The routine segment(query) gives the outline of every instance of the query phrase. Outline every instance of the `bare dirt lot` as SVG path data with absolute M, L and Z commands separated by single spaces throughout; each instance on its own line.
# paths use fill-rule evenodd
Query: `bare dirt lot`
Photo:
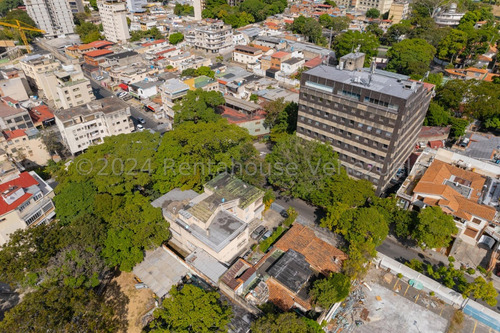
M 149 289 L 135 289 L 136 280 L 134 278 L 134 274 L 125 272 L 121 272 L 119 276 L 114 277 L 111 282 L 107 292 L 108 297 L 116 304 L 115 309 L 118 308 L 118 316 L 125 319 L 122 327 L 122 332 L 133 333 L 141 333 L 144 324 L 141 319 L 154 307 L 155 303 L 153 296 L 153 292 Z M 116 291 L 119 289 L 121 293 Z

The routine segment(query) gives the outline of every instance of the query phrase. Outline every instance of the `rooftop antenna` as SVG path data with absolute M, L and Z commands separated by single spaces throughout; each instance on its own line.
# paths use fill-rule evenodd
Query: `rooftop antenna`
M 368 85 L 370 85 L 372 80 L 372 75 L 374 74 L 376 67 L 376 62 L 374 61 L 372 61 L 370 68 L 370 72 L 369 76 Z

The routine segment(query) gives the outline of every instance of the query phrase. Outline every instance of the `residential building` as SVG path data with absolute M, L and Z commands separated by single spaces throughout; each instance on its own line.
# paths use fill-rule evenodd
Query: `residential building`
M 245 45 L 236 45 L 234 50 L 232 59 L 233 61 L 245 64 L 253 63 L 257 63 L 260 58 L 262 55 L 262 51 L 261 49 Z
M 90 82 L 90 80 L 85 77 L 79 65 L 71 65 L 67 66 L 64 66 L 60 69 L 50 72 L 43 73 L 39 75 L 40 88 L 44 91 L 45 97 L 50 100 L 54 101 L 56 108 L 60 108 L 67 109 L 88 103 L 95 99 Z
M 48 106 L 41 104 L 41 105 L 34 107 L 30 108 L 29 110 L 29 114 L 35 127 L 39 128 L 39 127 L 43 128 L 55 124 L 55 120 L 53 112 L 50 110 Z
M 34 171 L 21 173 L 15 178 L 0 184 L 1 199 L 0 200 L 0 245 L 7 243 L 11 234 L 17 230 L 35 226 L 46 223 L 52 219 L 55 215 L 55 208 L 52 199 L 54 195 L 53 189 L 39 176 Z
M 443 8 L 440 8 L 440 10 L 434 18 L 435 21 L 437 25 L 442 26 L 457 27 L 460 22 L 461 18 L 466 14 L 464 13 L 458 13 L 457 10 L 457 6 L 455 3 L 451 3 L 449 9 L 447 10 Z
M 286 75 L 291 75 L 297 72 L 304 65 L 305 61 L 304 59 L 296 58 L 291 58 L 282 62 L 281 63 L 281 71 Z
M 19 63 L 26 76 L 28 82 L 30 86 L 33 90 L 41 89 L 39 75 L 46 72 L 52 71 L 56 69 L 60 68 L 61 64 L 54 59 L 51 53 L 45 54 L 33 54 L 27 55 L 21 59 Z
M 128 11 L 132 13 L 141 13 L 146 11 L 145 7 L 147 4 L 147 0 L 128 0 L 126 1 L 127 9 Z
M 98 3 L 99 13 L 101 18 L 101 22 L 103 26 L 104 34 L 107 40 L 117 43 L 118 42 L 124 42 L 130 38 L 126 17 L 127 13 L 126 8 L 126 2 L 111 1 L 101 0 Z
M 21 164 L 26 168 L 32 168 L 45 165 L 52 158 L 43 142 L 42 142 L 39 131 L 35 128 L 30 128 L 28 129 L 4 130 L 2 139 L 0 137 L 0 143 L 3 149 L 7 154 L 11 158 L 16 162 Z
M 194 90 L 201 89 L 204 91 L 218 91 L 219 85 L 219 84 L 215 79 L 205 76 L 198 76 L 200 77 L 191 78 L 184 81 L 184 83 L 188 85 L 190 89 L 190 90 Z
M 128 87 L 132 88 L 128 91 L 130 92 L 131 91 L 136 93 L 138 98 L 143 99 L 149 98 L 154 96 L 158 94 L 158 90 L 157 88 L 159 84 L 158 82 L 152 81 L 141 81 L 132 84 Z
M 68 1 L 69 5 L 70 5 L 70 9 L 73 14 L 76 13 L 84 13 L 85 11 L 83 0 L 72 0 Z
M 328 276 L 341 270 L 343 262 L 347 259 L 347 255 L 336 247 L 325 241 L 325 237 L 319 237 L 314 230 L 301 224 L 295 223 L 273 246 L 267 254 L 254 266 L 241 259 L 235 262 L 220 278 L 219 286 L 222 291 L 233 298 L 243 298 L 251 304 L 256 306 L 269 301 L 285 311 L 295 308 L 305 311 L 311 310 L 312 306 L 309 292 L 313 277 L 319 275 Z M 258 276 L 267 276 L 261 282 L 255 283 Z
M 459 68 L 445 69 L 446 75 L 453 79 L 457 79 L 466 80 L 473 79 L 481 81 L 487 81 L 492 82 L 494 77 L 500 76 L 500 74 L 491 73 L 486 69 L 482 69 L 474 67 L 467 68 Z
M 271 55 L 271 66 L 270 68 L 278 71 L 281 70 L 281 63 L 291 58 L 292 54 L 287 52 L 281 51 L 280 51 Z
M 247 129 L 250 135 L 255 136 L 261 136 L 269 134 L 270 129 L 264 126 L 264 121 L 266 117 L 266 113 L 261 106 L 255 103 L 247 101 L 229 95 L 225 95 L 225 105 L 219 107 L 222 117 L 228 120 L 228 122 Z
M 233 45 L 233 30 L 231 26 L 224 24 L 224 22 L 216 20 L 205 20 L 201 26 L 189 31 L 185 35 L 185 39 L 189 46 L 193 47 L 198 50 L 201 50 L 208 53 L 218 53 L 228 51 Z
M 366 11 L 372 8 L 374 8 L 378 9 L 381 13 L 385 13 L 389 11 L 391 7 L 393 0 L 356 0 L 355 2 L 355 6 L 356 10 L 362 11 Z
M 74 34 L 74 26 L 73 17 L 69 1 L 67 0 L 27 0 L 24 2 L 28 14 L 36 23 L 37 27 L 45 31 L 45 36 L 56 36 L 70 34 Z
M 268 47 L 270 48 L 278 51 L 283 49 L 287 46 L 286 41 L 281 38 L 277 37 L 267 36 L 260 36 L 252 42 L 252 44 L 257 45 Z
M 452 215 L 459 230 L 456 236 L 468 243 L 474 245 L 478 242 L 483 234 L 487 233 L 498 239 L 498 233 L 499 225 L 497 215 L 499 193 L 495 190 L 500 184 L 498 179 L 476 173 L 476 166 L 481 167 L 479 161 L 474 162 L 474 167 L 464 155 L 461 159 L 453 162 L 444 161 L 451 152 L 442 152 L 441 148 L 437 154 L 434 150 L 427 149 L 421 155 L 416 162 L 409 175 L 399 190 L 397 196 L 399 205 L 405 208 L 416 209 L 422 209 L 428 206 L 438 206 L 447 214 Z M 500 175 L 500 167 L 491 165 L 491 167 L 486 166 L 486 170 L 496 169 L 496 176 Z
M 195 0 L 193 1 L 194 13 L 194 17 L 196 21 L 200 21 L 202 18 L 202 11 L 204 8 L 204 1 L 202 0 Z
M 391 4 L 388 17 L 392 22 L 394 24 L 398 24 L 403 20 L 407 19 L 409 15 L 410 9 L 409 2 L 404 0 L 402 1 L 395 1 Z
M 24 101 L 28 99 L 31 92 L 31 90 L 27 81 L 25 78 L 17 77 L 4 80 L 0 80 L 0 97 L 4 97 L 9 96 L 16 100 Z
M 69 46 L 65 48 L 65 54 L 73 58 L 79 58 L 83 55 L 89 52 L 93 51 L 106 49 L 113 45 L 114 43 L 104 40 L 99 40 L 86 44 Z
M 433 85 L 411 80 L 406 76 L 375 69 L 374 64 L 369 68 L 362 68 L 364 61 L 364 53 L 354 53 L 342 57 L 338 68 L 324 65 L 317 66 L 310 70 L 302 73 L 301 81 L 297 135 L 308 140 L 318 140 L 330 143 L 337 152 L 341 163 L 352 177 L 371 181 L 376 188 L 377 193 L 381 194 L 390 187 L 393 176 L 402 166 L 414 148 L 433 92 Z
M 114 53 L 112 50 L 106 49 L 102 49 L 100 50 L 96 50 L 84 53 L 83 55 L 85 63 L 92 66 L 99 66 L 99 65 L 107 60 L 106 56 L 111 55 Z
M 34 127 L 33 123 L 27 110 L 23 108 L 15 101 L 13 101 L 17 103 L 11 103 L 12 99 L 8 98 L 2 98 L 0 102 L 0 129 L 5 130 L 28 129 Z
M 161 97 L 164 109 L 166 113 L 171 124 L 173 124 L 174 116 L 175 114 L 173 108 L 176 102 L 186 95 L 190 88 L 188 85 L 176 78 L 171 78 L 173 79 L 166 80 L 162 86 L 160 86 Z
M 264 193 L 263 191 L 245 183 L 232 175 L 223 172 L 204 185 L 204 193 L 199 194 L 191 190 L 185 191 L 174 189 L 151 203 L 155 207 L 161 207 L 165 218 L 169 222 L 172 235 L 171 242 L 188 253 L 201 249 L 217 260 L 223 263 L 231 263 L 233 259 L 247 251 L 251 242 L 250 233 L 261 224 L 261 217 L 264 207 L 262 200 Z
M 80 153 L 92 145 L 103 143 L 104 138 L 109 136 L 130 133 L 134 130 L 134 126 L 130 118 L 130 106 L 125 102 L 114 96 L 92 101 L 87 104 L 69 109 L 57 110 L 55 113 L 56 124 L 66 145 L 72 154 Z

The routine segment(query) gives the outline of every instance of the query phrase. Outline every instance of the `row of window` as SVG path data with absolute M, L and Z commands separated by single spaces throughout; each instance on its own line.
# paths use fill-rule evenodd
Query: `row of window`
M 399 107 L 398 105 L 393 104 L 377 99 L 366 96 L 363 98 L 364 102 L 384 107 L 394 111 L 398 111 Z M 338 93 L 345 97 L 356 101 L 361 102 L 361 94 L 349 91 L 343 90 Z M 331 101 L 327 99 L 323 99 L 322 97 L 318 97 L 314 95 L 310 95 L 306 93 L 302 93 L 302 97 L 311 101 L 318 101 L 322 103 L 326 101 L 326 105 L 330 105 Z M 336 108 L 338 103 L 334 103 Z
M 382 116 L 376 115 L 375 113 L 361 110 L 357 109 L 358 108 L 348 106 L 343 104 L 333 103 L 329 102 L 331 103 L 327 103 L 332 110 L 340 112 L 347 114 L 348 113 L 354 116 L 366 119 L 368 119 L 373 122 L 381 124 L 387 126 L 394 127 L 396 123 L 394 119 L 392 119 Z M 330 114 L 333 120 L 336 116 L 331 113 L 326 111 L 322 111 L 318 109 L 301 104 L 300 109 L 305 112 L 309 112 L 309 113 L 323 116 L 325 118 L 330 118 Z
M 332 145 L 340 148 L 344 150 L 350 151 L 358 155 L 363 156 L 372 160 L 375 162 L 384 163 L 385 157 L 366 150 L 360 148 L 356 146 L 328 137 L 324 135 L 299 126 L 298 128 L 298 132 L 305 134 L 310 137 L 318 139 L 322 141 L 331 143 Z M 368 168 L 371 169 L 373 165 L 367 165 Z M 349 161 L 354 163 L 357 161 Z
M 377 149 L 387 151 L 388 147 L 388 144 L 383 144 L 374 140 L 371 140 L 365 137 L 363 137 L 357 134 L 352 133 L 348 131 L 331 126 L 326 125 L 325 123 L 321 123 L 321 124 L 317 121 L 312 120 L 308 118 L 302 116 L 299 118 L 301 123 L 307 124 L 306 123 L 330 132 L 337 135 L 345 137 L 363 144 L 367 146 L 369 145 Z

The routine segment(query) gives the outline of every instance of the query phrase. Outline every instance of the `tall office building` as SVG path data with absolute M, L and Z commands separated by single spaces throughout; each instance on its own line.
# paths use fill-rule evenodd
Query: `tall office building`
M 130 38 L 126 17 L 127 12 L 126 7 L 126 3 L 117 1 L 99 1 L 98 4 L 99 12 L 103 26 L 104 34 L 107 40 L 116 43 L 121 41 L 123 42 Z
M 338 154 L 340 163 L 346 168 L 349 175 L 355 178 L 370 180 L 374 185 L 379 195 L 389 188 L 394 175 L 402 166 L 414 148 L 431 98 L 433 86 L 420 82 L 412 81 L 406 76 L 370 68 L 363 68 L 364 54 L 354 53 L 341 57 L 339 67 L 320 65 L 302 74 L 301 81 L 297 135 L 308 140 L 319 140 L 331 144 Z
M 74 32 L 74 26 L 73 17 L 68 0 L 25 0 L 26 9 L 29 15 L 35 22 L 38 27 L 39 28 L 46 31 L 46 36 L 55 36 L 75 33 Z

